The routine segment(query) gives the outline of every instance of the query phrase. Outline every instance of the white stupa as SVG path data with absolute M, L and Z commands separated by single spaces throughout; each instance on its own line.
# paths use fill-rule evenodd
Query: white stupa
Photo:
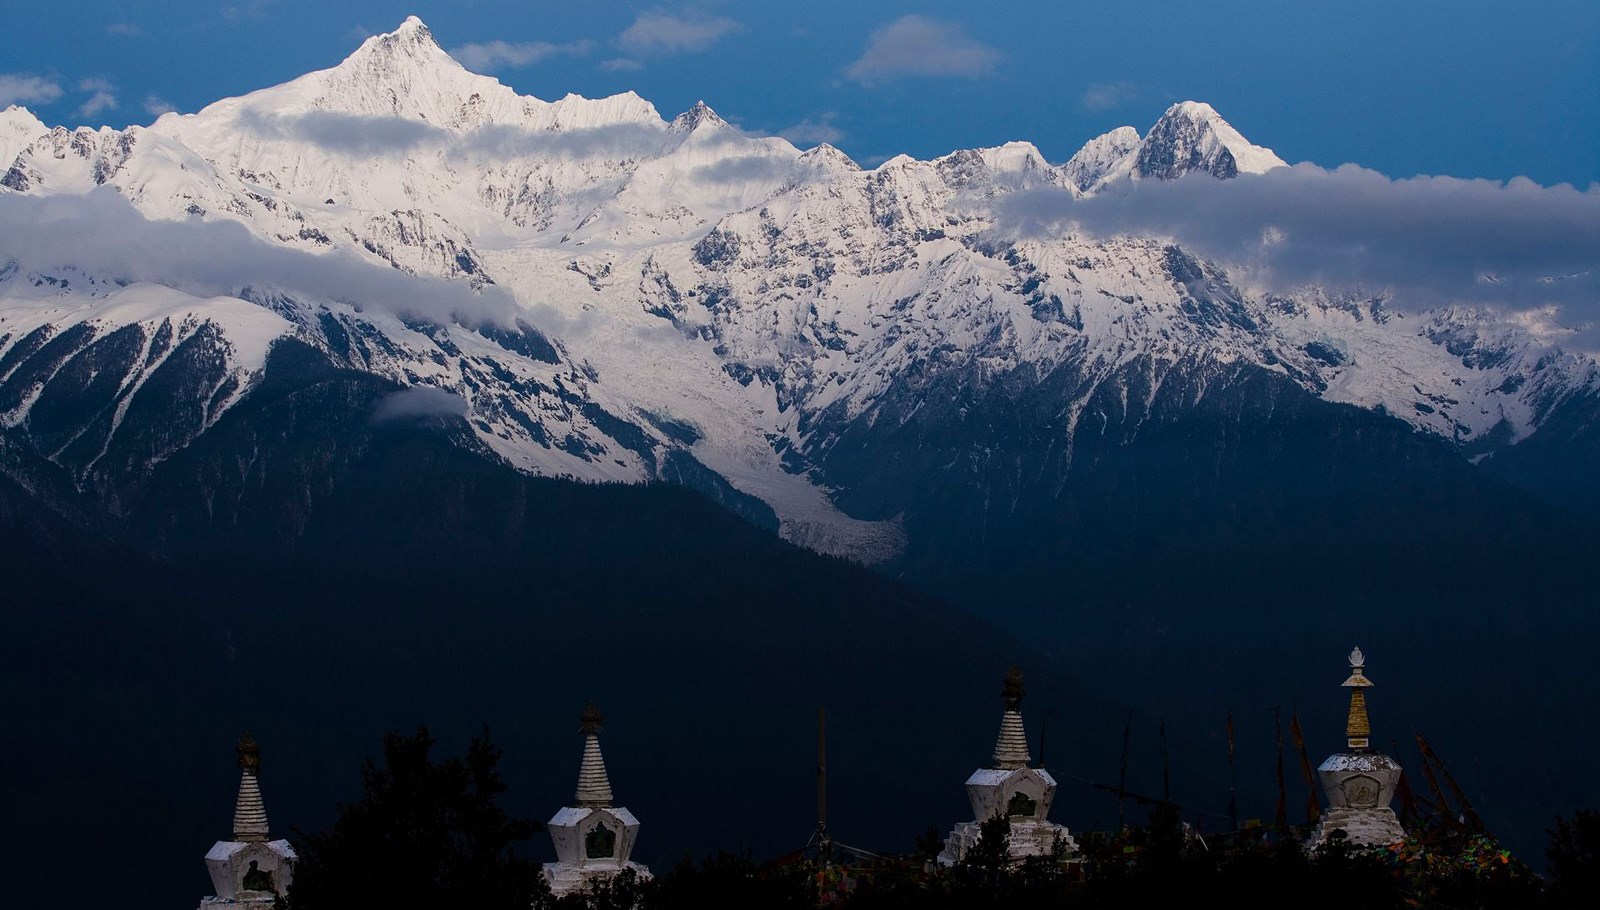
M 1390 804 L 1402 774 L 1402 768 L 1395 760 L 1370 748 L 1371 729 L 1365 701 L 1365 689 L 1374 685 L 1364 674 L 1364 656 L 1358 647 L 1348 656 L 1352 674 L 1342 685 L 1352 690 L 1347 721 L 1347 751 L 1329 756 L 1317 769 L 1329 807 L 1322 815 L 1309 843 L 1313 848 L 1324 844 L 1335 830 L 1342 830 L 1352 845 L 1379 846 L 1399 842 L 1406 836 Z
M 960 862 L 980 839 L 982 822 L 998 815 L 1006 815 L 1010 823 L 1009 855 L 1015 858 L 1050 855 L 1060 846 L 1069 854 L 1077 852 L 1077 845 L 1066 827 L 1049 822 L 1046 818 L 1057 787 L 1056 780 L 1043 768 L 1033 768 L 1020 711 L 1024 691 L 1021 671 L 1013 666 L 1004 679 L 1003 695 L 1005 707 L 991 767 L 978 769 L 967 779 L 966 786 L 975 821 L 958 823 L 952 831 L 938 859 L 940 864 L 950 866 Z
M 639 821 L 628 809 L 613 806 L 613 795 L 598 740 L 603 718 L 598 709 L 591 703 L 583 712 L 580 728 L 585 740 L 574 806 L 560 809 L 547 824 L 559 860 L 544 865 L 543 874 L 553 894 L 559 897 L 630 869 L 644 879 L 650 878 L 649 868 L 629 860 L 639 830 Z
M 291 885 L 296 855 L 288 840 L 268 840 L 268 821 L 261 795 L 258 778 L 260 763 L 259 747 L 247 732 L 236 747 L 242 774 L 234 815 L 232 840 L 217 842 L 204 858 L 216 893 L 200 901 L 200 910 L 271 910 L 280 895 L 286 895 Z

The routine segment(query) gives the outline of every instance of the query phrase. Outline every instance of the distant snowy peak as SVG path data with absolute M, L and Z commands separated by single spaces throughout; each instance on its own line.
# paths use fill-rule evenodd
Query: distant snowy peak
M 516 128 L 530 132 L 586 130 L 632 123 L 655 131 L 666 126 L 654 106 L 631 91 L 598 100 L 571 94 L 553 102 L 520 95 L 494 78 L 470 72 L 440 47 L 426 25 L 412 16 L 393 32 L 372 36 L 337 66 L 304 75 L 287 83 L 218 102 L 193 115 L 165 115 L 152 128 L 169 135 L 216 146 L 219 132 L 231 135 L 241 128 L 256 133 L 263 122 L 302 119 L 314 114 L 333 114 L 372 118 L 397 118 L 460 133 L 491 126 Z
M 1070 183 L 1082 191 L 1088 191 L 1137 152 L 1142 139 L 1136 129 L 1130 126 L 1122 126 L 1091 140 L 1062 166 L 1062 173 Z
M 688 110 L 677 116 L 669 125 L 669 129 L 674 132 L 691 132 L 703 126 L 717 127 L 726 125 L 725 121 L 701 99 Z
M 50 131 L 37 117 L 24 107 L 13 105 L 0 112 L 0 178 L 7 171 L 18 156 L 37 139 Z
M 1131 172 L 1136 178 L 1173 179 L 1198 171 L 1224 180 L 1242 173 L 1262 173 L 1287 164 L 1270 150 L 1251 144 L 1207 103 L 1188 101 L 1171 106 L 1145 136 L 1132 162 Z

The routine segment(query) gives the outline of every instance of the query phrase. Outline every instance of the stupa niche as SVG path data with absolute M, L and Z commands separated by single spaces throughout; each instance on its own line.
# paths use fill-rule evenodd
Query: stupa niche
M 1322 815 L 1310 841 L 1312 847 L 1324 845 L 1335 830 L 1343 831 L 1349 843 L 1364 846 L 1388 845 L 1404 839 L 1405 833 L 1390 805 L 1403 770 L 1395 760 L 1370 748 L 1371 727 L 1367 711 L 1365 690 L 1374 684 L 1364 675 L 1364 654 L 1356 647 L 1349 656 L 1351 674 L 1342 685 L 1352 690 L 1347 718 L 1347 751 L 1329 756 L 1317 769 L 1330 808 Z
M 975 821 L 958 823 L 952 830 L 938 859 L 939 864 L 950 866 L 960 862 L 980 840 L 982 822 L 1000 815 L 1006 816 L 1010 824 L 1009 854 L 1014 858 L 1051 855 L 1059 848 L 1070 854 L 1076 853 L 1077 845 L 1066 827 L 1047 821 L 1047 815 L 1057 788 L 1056 780 L 1043 768 L 1033 768 L 1020 712 L 1024 691 L 1021 671 L 1013 666 L 1005 677 L 1002 694 L 1005 706 L 991 767 L 978 769 L 967 779 L 966 786 Z
M 250 734 L 246 732 L 236 748 L 241 769 L 241 781 L 235 808 L 232 840 L 217 842 L 204 858 L 216 893 L 200 901 L 200 910 L 231 908 L 235 910 L 269 910 L 290 888 L 297 856 L 287 840 L 269 840 L 268 822 L 259 786 L 260 750 Z
M 628 809 L 611 805 L 614 799 L 598 740 L 604 718 L 592 703 L 582 714 L 580 729 L 585 739 L 574 806 L 561 808 L 547 824 L 557 855 L 557 862 L 544 864 L 543 874 L 553 894 L 559 897 L 631 870 L 644 879 L 650 878 L 649 868 L 629 860 L 639 830 L 639 821 Z

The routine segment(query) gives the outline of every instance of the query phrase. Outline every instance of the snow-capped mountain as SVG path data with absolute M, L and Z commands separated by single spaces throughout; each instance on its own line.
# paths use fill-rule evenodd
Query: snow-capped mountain
M 329 70 L 128 130 L 49 129 L 19 107 L 0 113 L 0 211 L 7 205 L 129 205 L 156 253 L 120 259 L 97 249 L 39 249 L 0 240 L 0 428 L 91 485 L 103 470 L 135 472 L 195 440 L 263 377 L 274 339 L 297 338 L 344 367 L 458 395 L 480 442 L 524 471 L 592 480 L 689 482 L 755 514 L 768 508 L 786 538 L 872 562 L 902 548 L 906 532 L 891 503 L 845 513 L 860 472 L 841 454 L 851 441 L 906 421 L 943 388 L 1050 390 L 1049 448 L 1069 453 L 1039 471 L 1045 489 L 1063 482 L 1077 433 L 1135 435 L 1165 385 L 1195 402 L 1251 369 L 1330 401 L 1381 410 L 1481 455 L 1531 436 L 1553 409 L 1600 386 L 1594 360 L 1560 350 L 1558 335 L 1481 311 L 1408 312 L 1387 301 L 1309 291 L 1281 297 L 1245 294 L 1225 269 L 1154 237 L 1008 239 L 995 230 L 994 198 L 1019 191 L 1114 192 L 1123 183 L 1201 175 L 1225 179 L 1285 166 L 1273 152 L 1251 144 L 1205 103 L 1177 103 L 1143 136 L 1126 126 L 1093 140 L 1060 167 L 1021 141 L 920 162 L 901 155 L 867 171 L 827 144 L 803 151 L 784 140 L 741 133 L 702 104 L 668 121 L 636 94 L 542 102 L 460 67 L 414 17 Z M 250 269 L 231 278 L 159 251 L 211 237 Z M 158 430 L 131 422 L 153 394 L 185 395 L 196 405 Z M 397 274 L 417 288 L 404 303 L 391 292 Z

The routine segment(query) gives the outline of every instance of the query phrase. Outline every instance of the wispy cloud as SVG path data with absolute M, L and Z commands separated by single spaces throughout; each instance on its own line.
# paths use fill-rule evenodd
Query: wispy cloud
M 56 81 L 25 74 L 0 74 L 0 107 L 16 104 L 48 104 L 60 98 L 64 91 Z
M 898 18 L 874 32 L 863 55 L 844 70 L 847 77 L 866 83 L 907 76 L 946 76 L 977 77 L 990 73 L 1002 58 L 1001 52 L 968 36 L 959 24 L 938 21 L 921 15 L 913 14 Z
M 176 107 L 170 102 L 154 94 L 149 94 L 143 101 L 142 106 L 146 113 L 153 117 L 158 117 L 163 114 L 174 111 Z
M 1235 267 L 1261 290 L 1287 291 L 1304 286 L 1390 292 L 1398 306 L 1429 307 L 1462 303 L 1522 311 L 1563 304 L 1569 317 L 1583 323 L 1600 320 L 1600 184 L 1584 192 L 1567 185 L 1544 187 L 1522 177 L 1504 183 L 1443 177 L 1396 179 L 1350 164 L 1331 170 L 1303 164 L 1225 181 L 1194 174 L 1175 181 L 1142 181 L 1126 189 L 1078 200 L 1058 191 L 1031 191 L 996 200 L 1002 232 L 1025 237 L 1046 237 L 1077 230 L 1093 236 L 1137 235 L 1169 239 L 1198 254 Z
M 778 135 L 799 146 L 811 146 L 824 143 L 836 144 L 846 136 L 845 132 L 834 124 L 836 112 L 828 112 L 814 117 L 808 117 L 792 125 L 776 131 Z
M 113 23 L 106 26 L 106 31 L 108 34 L 126 37 L 141 37 L 144 33 L 142 28 L 136 24 L 130 23 Z
M 257 21 L 265 19 L 271 7 L 276 4 L 278 0 L 243 0 L 239 2 L 226 4 L 221 7 L 220 12 L 223 17 L 233 22 L 250 21 Z
M 614 58 L 603 61 L 600 65 L 602 69 L 611 72 L 617 72 L 636 71 L 642 69 L 643 65 L 639 62 L 630 58 Z
M 80 91 L 89 92 L 90 96 L 78 107 L 78 114 L 83 117 L 94 117 L 108 110 L 116 108 L 119 103 L 115 93 L 117 87 L 107 80 L 98 78 L 82 79 L 78 87 Z
M 630 26 L 618 36 L 617 43 L 623 50 L 636 54 L 662 54 L 692 52 L 705 50 L 727 35 L 743 27 L 737 22 L 726 17 L 697 12 L 674 14 L 661 9 L 653 9 L 641 13 Z
M 1126 82 L 1095 83 L 1087 87 L 1080 97 L 1080 104 L 1083 109 L 1090 112 L 1102 112 L 1119 107 L 1138 98 L 1142 92 L 1138 86 Z
M 593 42 L 584 41 L 562 44 L 535 41 L 515 43 L 498 40 L 488 42 L 464 44 L 449 50 L 450 55 L 470 71 L 485 72 L 505 68 L 517 68 L 534 64 L 554 56 L 584 56 L 593 49 Z

